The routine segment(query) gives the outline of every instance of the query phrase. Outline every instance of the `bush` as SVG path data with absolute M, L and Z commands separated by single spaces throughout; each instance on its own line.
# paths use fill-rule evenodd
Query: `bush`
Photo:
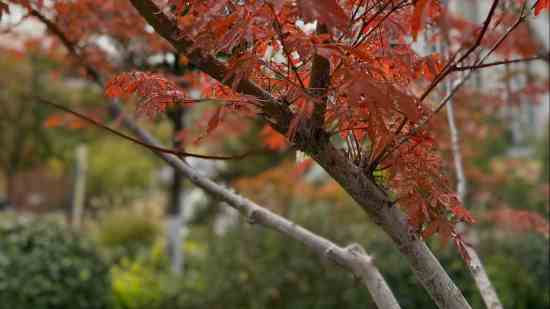
M 0 303 L 3 308 L 29 309 L 54 308 L 58 309 L 71 308 L 85 309 L 90 308 L 109 308 L 112 300 L 111 284 L 109 267 L 99 256 L 91 243 L 64 225 L 48 220 L 18 220 L 0 223 L 0 282 Z
M 122 258 L 120 262 L 112 268 L 113 290 L 117 306 L 116 308 L 123 309 L 150 309 L 175 308 L 173 302 L 178 292 L 177 282 L 175 277 L 170 274 L 168 267 L 169 263 L 167 258 L 164 254 L 165 248 L 163 240 L 160 240 L 155 242 L 149 251 L 136 257 L 128 257 Z
M 259 227 L 243 224 L 231 229 L 222 237 L 194 230 L 187 242 L 196 241 L 206 247 L 202 255 L 186 254 L 186 272 L 180 284 L 177 303 L 169 308 L 237 308 L 258 309 L 262 308 L 311 309 L 354 308 L 375 306 L 367 290 L 352 279 L 348 272 L 321 260 L 303 246 L 276 233 Z M 344 245 L 351 240 L 358 240 L 366 244 L 367 251 L 375 256 L 374 260 L 403 308 L 435 308 L 434 304 L 412 273 L 406 261 L 380 232 L 363 223 L 364 218 L 358 210 L 347 208 L 296 205 L 289 210 L 289 217 L 322 235 L 327 235 L 337 243 Z M 548 275 L 548 242 L 543 236 L 532 234 L 511 234 L 506 237 L 492 238 L 482 237 L 478 252 L 482 257 L 505 308 L 548 308 L 550 301 L 547 292 L 549 288 Z M 429 242 L 441 262 L 474 308 L 482 308 L 484 305 L 473 280 L 457 251 L 450 243 L 442 248 L 439 239 L 435 238 Z M 343 223 L 347 228 L 337 228 Z
M 135 212 L 130 209 L 124 209 L 110 212 L 103 216 L 98 225 L 97 237 L 99 245 L 107 250 L 112 259 L 117 260 L 122 257 L 127 255 L 132 256 L 138 255 L 142 251 L 147 250 L 153 243 L 159 232 L 159 226 L 152 217 L 145 214 L 140 214 Z

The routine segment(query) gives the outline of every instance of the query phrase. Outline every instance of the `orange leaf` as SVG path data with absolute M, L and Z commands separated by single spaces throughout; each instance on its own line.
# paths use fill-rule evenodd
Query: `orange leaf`
M 279 150 L 284 149 L 288 145 L 285 137 L 277 132 L 278 131 L 273 130 L 270 126 L 266 125 L 262 130 L 260 133 L 263 138 L 264 142 L 269 149 L 274 150 Z
M 64 118 L 62 115 L 58 114 L 54 114 L 54 115 L 49 116 L 45 121 L 43 125 L 46 128 L 53 128 L 61 126 L 64 122 Z

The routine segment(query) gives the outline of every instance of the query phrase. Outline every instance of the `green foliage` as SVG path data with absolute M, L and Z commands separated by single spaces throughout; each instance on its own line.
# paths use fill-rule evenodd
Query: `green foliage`
M 148 252 L 135 257 L 126 257 L 122 259 L 118 265 L 114 266 L 112 270 L 113 284 L 113 290 L 116 302 L 115 309 L 151 309 L 174 308 L 174 301 L 180 291 L 175 277 L 170 274 L 167 268 L 168 260 L 164 254 L 165 246 L 163 241 L 158 240 L 153 243 Z
M 321 260 L 301 245 L 286 239 L 277 233 L 243 223 L 223 236 L 217 236 L 203 230 L 193 230 L 191 242 L 205 245 L 201 250 L 190 251 L 186 246 L 187 271 L 180 283 L 180 292 L 175 303 L 170 302 L 172 308 L 291 308 L 309 309 L 375 307 L 367 291 L 345 271 L 328 262 Z M 403 258 L 383 234 L 363 223 L 364 215 L 355 209 L 327 206 L 295 205 L 291 208 L 289 216 L 319 234 L 326 235 L 340 244 L 345 244 L 352 240 L 358 240 L 365 243 L 368 251 L 374 255 L 376 264 L 384 275 L 403 308 L 436 308 L 430 298 L 420 286 Z M 506 308 L 547 308 L 550 304 L 547 293 L 550 287 L 547 280 L 549 265 L 547 257 L 548 244 L 542 236 L 529 234 L 486 240 L 482 233 L 482 246 L 478 251 L 488 268 L 489 274 Z M 441 247 L 438 239 L 434 239 L 431 244 L 436 254 L 475 309 L 484 307 L 476 286 L 463 261 L 453 246 Z
M 539 141 L 537 149 L 538 156 L 542 162 L 542 169 L 541 180 L 546 183 L 550 182 L 550 136 L 549 134 L 550 126 L 547 125 L 546 135 Z
M 158 234 L 159 230 L 158 224 L 149 215 L 137 213 L 128 209 L 118 210 L 106 213 L 100 221 L 96 236 L 100 245 L 108 250 L 115 258 L 127 255 L 133 256 L 137 254 L 143 249 L 147 250 L 153 243 Z
M 128 142 L 113 137 L 98 140 L 90 144 L 90 153 L 89 172 L 88 194 L 94 197 L 94 201 L 101 201 L 100 205 L 93 205 L 97 207 L 114 207 L 125 204 L 129 201 L 138 197 L 147 189 L 151 182 L 151 178 L 155 165 L 151 157 L 146 155 L 144 150 Z
M 98 255 L 93 244 L 65 226 L 56 222 L 47 220 L 11 220 L 2 222 L 0 226 L 0 279 L 0 302 L 3 308 L 32 309 L 67 308 L 92 309 L 109 308 L 112 303 L 111 283 L 108 265 Z

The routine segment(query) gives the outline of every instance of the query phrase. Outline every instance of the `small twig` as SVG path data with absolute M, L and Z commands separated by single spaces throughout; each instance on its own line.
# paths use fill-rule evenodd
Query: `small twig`
M 507 60 L 499 61 L 488 63 L 475 65 L 455 67 L 453 70 L 456 71 L 477 70 L 476 69 L 486 68 L 500 65 L 516 63 L 524 62 L 528 62 L 538 60 L 544 60 L 548 61 L 550 58 L 550 52 L 546 55 L 539 55 L 531 57 L 518 59 Z

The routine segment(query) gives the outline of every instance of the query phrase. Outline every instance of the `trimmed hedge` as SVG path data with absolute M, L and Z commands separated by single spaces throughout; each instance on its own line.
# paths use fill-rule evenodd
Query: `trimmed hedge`
M 3 308 L 32 309 L 52 308 L 61 309 L 67 308 L 92 309 L 109 308 L 112 303 L 111 281 L 109 267 L 100 257 L 92 243 L 82 237 L 66 226 L 49 220 L 23 220 L 19 219 L 11 222 L 0 222 L 0 302 Z

